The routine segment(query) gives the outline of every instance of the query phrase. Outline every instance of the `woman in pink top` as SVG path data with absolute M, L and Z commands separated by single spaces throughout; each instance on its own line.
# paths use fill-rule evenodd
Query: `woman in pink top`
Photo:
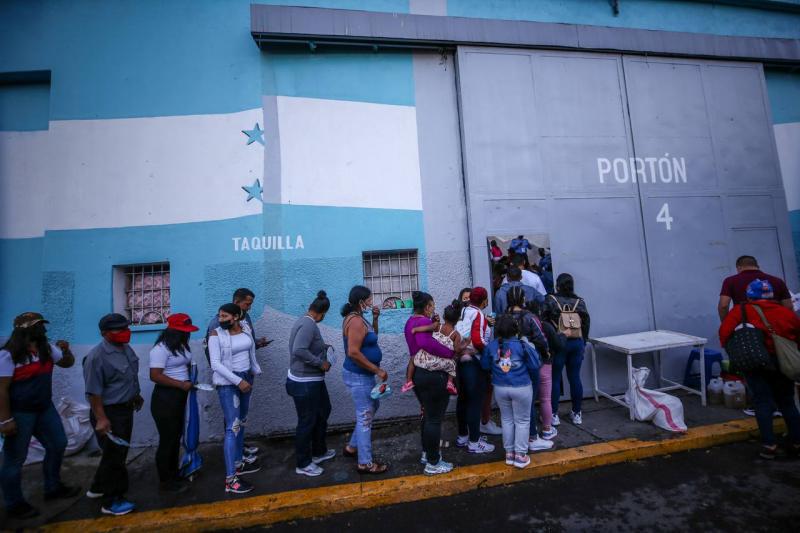
M 415 367 L 413 378 L 415 392 L 423 408 L 422 429 L 422 444 L 426 461 L 424 473 L 428 475 L 447 473 L 453 469 L 453 465 L 441 459 L 439 447 L 442 421 L 449 401 L 449 395 L 446 388 L 447 374 L 442 371 L 431 371 Z M 414 328 L 431 324 L 435 306 L 432 295 L 422 292 L 414 292 L 412 297 L 414 313 L 406 323 L 404 332 L 409 351 L 412 356 L 422 349 L 432 355 L 451 359 L 455 353 L 436 341 L 430 331 L 412 333 Z

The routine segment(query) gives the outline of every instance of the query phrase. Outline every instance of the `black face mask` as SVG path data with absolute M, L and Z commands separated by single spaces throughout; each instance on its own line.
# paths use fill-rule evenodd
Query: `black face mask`
M 233 326 L 233 322 L 234 321 L 231 320 L 227 321 L 220 321 L 219 324 L 222 329 L 227 330 L 231 329 Z

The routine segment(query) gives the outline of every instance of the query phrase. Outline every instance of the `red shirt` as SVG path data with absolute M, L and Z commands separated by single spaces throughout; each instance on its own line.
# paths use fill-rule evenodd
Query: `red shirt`
M 770 275 L 758 270 L 745 270 L 737 274 L 726 278 L 723 282 L 720 295 L 730 297 L 735 305 L 747 302 L 747 298 L 746 293 L 748 285 L 753 281 L 757 279 L 769 281 L 773 288 L 774 300 L 779 301 L 792 298 L 784 281 L 779 278 Z
M 800 320 L 795 313 L 777 302 L 770 300 L 759 300 L 745 304 L 746 322 L 765 332 L 765 343 L 769 353 L 775 354 L 774 342 L 769 331 L 754 308 L 754 304 L 759 306 L 776 334 L 796 342 L 800 339 Z M 719 329 L 720 345 L 724 346 L 734 331 L 741 323 L 741 304 L 733 307 L 723 321 Z

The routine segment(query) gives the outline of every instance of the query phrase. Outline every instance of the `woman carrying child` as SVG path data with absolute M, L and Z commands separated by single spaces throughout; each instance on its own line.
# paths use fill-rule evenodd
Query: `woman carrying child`
M 531 463 L 528 454 L 531 417 L 531 408 L 534 388 L 538 386 L 538 374 L 541 364 L 538 353 L 532 344 L 520 340 L 517 323 L 513 317 L 506 314 L 498 318 L 495 327 L 495 339 L 490 342 L 481 358 L 481 366 L 491 372 L 495 398 L 500 409 L 502 421 L 503 443 L 506 452 L 505 459 L 507 464 L 523 469 Z
M 440 453 L 441 424 L 449 401 L 447 386 L 448 375 L 443 368 L 431 365 L 428 369 L 415 366 L 413 372 L 413 383 L 415 392 L 423 408 L 422 425 L 422 445 L 426 464 L 424 472 L 427 476 L 446 473 L 453 469 L 453 465 L 443 460 Z M 413 315 L 408 319 L 404 331 L 410 354 L 416 356 L 420 351 L 432 356 L 430 359 L 452 360 L 455 352 L 434 340 L 431 330 L 434 323 L 431 319 L 434 313 L 435 305 L 431 295 L 423 292 L 413 292 Z M 418 327 L 426 327 L 427 331 L 413 332 Z

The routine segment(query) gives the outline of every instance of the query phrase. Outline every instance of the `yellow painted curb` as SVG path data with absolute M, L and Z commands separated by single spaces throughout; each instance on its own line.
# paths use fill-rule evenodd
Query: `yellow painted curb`
M 531 455 L 531 466 L 523 470 L 507 466 L 503 461 L 456 468 L 448 474 L 429 477 L 422 475 L 401 477 L 369 482 L 353 483 L 284 492 L 225 501 L 130 514 L 120 517 L 106 517 L 53 523 L 42 527 L 48 531 L 80 532 L 153 531 L 190 531 L 239 528 L 321 516 L 457 494 L 480 488 L 509 484 L 537 478 L 554 476 L 585 469 L 745 440 L 758 431 L 754 418 L 698 427 L 689 430 L 686 434 L 662 440 L 650 441 L 625 439 Z M 776 429 L 784 430 L 783 420 L 777 420 Z

